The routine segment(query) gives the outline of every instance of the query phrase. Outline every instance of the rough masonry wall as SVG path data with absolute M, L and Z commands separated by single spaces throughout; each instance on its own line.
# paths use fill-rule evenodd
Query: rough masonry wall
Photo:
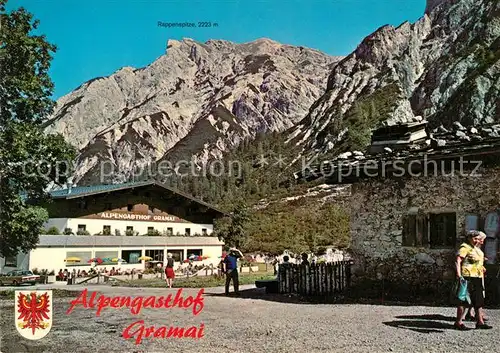
M 457 238 L 461 235 L 465 226 L 465 217 L 467 213 L 477 213 L 483 217 L 490 211 L 498 208 L 500 197 L 500 168 L 477 171 L 481 177 L 452 176 L 448 177 L 442 176 L 416 177 L 399 180 L 388 180 L 367 182 L 354 185 L 352 189 L 351 228 L 352 246 L 356 259 L 355 277 L 361 277 L 413 283 L 426 283 L 454 278 L 454 249 L 438 249 L 402 247 L 402 216 L 407 213 L 411 207 L 418 207 L 425 212 L 437 210 L 449 210 L 457 213 Z

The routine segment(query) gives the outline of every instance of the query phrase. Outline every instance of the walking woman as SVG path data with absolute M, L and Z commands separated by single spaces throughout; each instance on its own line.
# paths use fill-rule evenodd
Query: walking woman
M 457 279 L 463 279 L 467 281 L 467 287 L 471 301 L 471 303 L 474 308 L 476 316 L 476 329 L 491 329 L 492 327 L 486 324 L 483 317 L 484 297 L 484 288 L 483 284 L 484 268 L 484 254 L 480 248 L 480 246 L 486 237 L 485 233 L 478 231 L 471 231 L 467 233 L 467 241 L 461 245 L 458 251 L 456 261 L 456 271 Z M 454 325 L 457 330 L 468 330 L 462 320 L 466 304 L 461 302 L 457 309 L 457 319 Z
M 165 268 L 166 282 L 169 288 L 172 288 L 173 282 L 174 277 L 175 279 L 174 264 L 175 262 L 173 258 L 171 253 L 167 253 L 167 262 Z
M 472 305 L 470 305 L 466 314 L 465 312 L 462 318 L 462 319 L 466 321 L 473 321 L 471 322 L 477 321 L 475 315 L 476 314 L 473 314 L 474 309 Z M 480 239 L 479 247 L 482 247 L 484 244 L 485 237 Z M 485 322 L 488 321 L 484 313 L 484 308 L 483 310 L 483 319 Z M 485 256 L 483 261 L 487 261 L 488 260 Z M 484 269 L 483 274 L 483 278 L 486 273 Z M 484 286 L 484 282 L 483 280 L 483 284 Z

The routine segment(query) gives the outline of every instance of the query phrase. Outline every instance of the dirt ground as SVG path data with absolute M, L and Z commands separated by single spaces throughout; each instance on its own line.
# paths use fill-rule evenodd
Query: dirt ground
M 260 352 L 371 352 L 462 352 L 474 350 L 478 352 L 500 352 L 500 310 L 488 310 L 489 322 L 495 328 L 491 330 L 472 330 L 464 332 L 452 330 L 454 308 L 405 306 L 309 304 L 282 302 L 281 297 L 269 296 L 252 286 L 245 286 L 241 297 L 222 297 L 223 288 L 208 288 L 203 298 L 203 310 L 195 316 L 191 308 L 145 308 L 136 316 L 127 308 L 104 308 L 98 317 L 95 309 L 76 306 L 71 313 L 67 314 L 70 304 L 81 292 L 72 297 L 54 299 L 53 325 L 48 335 L 40 340 L 28 340 L 20 336 L 14 324 L 14 300 L 0 300 L 1 353 L 36 352 L 64 353 L 69 352 L 172 352 Z M 177 294 L 177 289 L 148 289 L 101 286 L 88 286 L 88 299 L 94 290 L 108 296 L 164 296 Z M 128 326 L 140 320 L 144 320 L 144 325 L 157 327 L 153 337 L 144 337 L 139 345 L 134 344 L 140 331 L 138 325 L 129 330 L 132 337 L 125 339 L 122 335 Z M 163 337 L 170 326 L 184 327 L 186 337 Z M 195 299 L 199 289 L 184 289 L 183 298 L 192 295 Z M 474 327 L 474 323 L 466 323 L 470 328 Z M 162 326 L 168 327 L 163 331 L 158 329 Z

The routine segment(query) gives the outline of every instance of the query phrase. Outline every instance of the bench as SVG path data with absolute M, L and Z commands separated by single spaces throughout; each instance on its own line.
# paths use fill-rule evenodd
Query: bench
M 279 284 L 277 279 L 272 279 L 274 280 L 257 280 L 255 283 L 255 284 L 257 288 L 266 288 L 266 293 L 279 293 Z

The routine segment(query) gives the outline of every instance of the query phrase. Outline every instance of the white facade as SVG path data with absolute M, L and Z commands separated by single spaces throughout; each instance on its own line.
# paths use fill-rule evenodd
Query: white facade
M 36 268 L 40 270 L 44 269 L 57 271 L 67 269 L 71 272 L 73 269 L 80 270 L 84 270 L 88 271 L 93 266 L 90 264 L 81 265 L 77 264 L 69 264 L 64 261 L 71 253 L 80 252 L 89 252 L 92 258 L 98 257 L 100 253 L 116 253 L 116 257 L 122 258 L 122 251 L 126 251 L 139 250 L 141 256 L 146 256 L 146 250 L 162 250 L 166 260 L 168 252 L 177 251 L 182 251 L 184 260 L 187 258 L 190 250 L 202 249 L 203 256 L 208 256 L 215 264 L 221 260 L 217 258 L 222 255 L 222 250 L 221 246 L 171 246 L 167 247 L 151 246 L 134 246 L 132 247 L 92 247 L 74 249 L 70 248 L 38 248 L 31 251 L 29 255 L 29 260 L 28 269 L 32 270 Z M 145 269 L 145 261 L 133 264 L 128 263 L 124 264 L 119 263 L 102 265 L 97 267 L 111 269 L 112 267 L 119 268 L 123 270 L 132 269 Z M 175 264 L 176 269 L 181 263 L 176 261 Z
M 184 236 L 188 228 L 191 235 L 197 234 L 201 235 L 203 234 L 210 235 L 213 231 L 213 224 L 203 224 L 180 222 L 164 222 L 130 221 L 106 219 L 72 218 L 52 218 L 44 224 L 44 228 L 56 227 L 61 234 L 67 228 L 71 228 L 75 235 L 82 224 L 91 235 L 102 234 L 105 226 L 110 226 L 110 235 L 115 235 L 115 230 L 119 230 L 121 235 L 125 235 L 127 227 L 133 227 L 133 231 L 140 235 L 147 234 L 149 228 L 153 228 L 161 233 L 171 231 L 173 235 L 179 234 Z
M 223 243 L 214 237 L 172 237 L 150 236 L 89 236 L 61 235 L 41 235 L 39 245 L 27 254 L 17 254 L 17 267 L 11 268 L 5 267 L 5 260 L 0 261 L 2 273 L 16 268 L 21 269 L 57 271 L 66 269 L 70 272 L 74 269 L 88 271 L 93 265 L 87 261 L 93 258 L 113 258 L 128 259 L 127 263 L 110 263 L 99 265 L 98 268 L 119 268 L 123 270 L 134 269 L 145 269 L 145 261 L 133 261 L 139 256 L 151 256 L 152 253 L 161 255 L 161 259 L 166 260 L 168 251 L 178 255 L 181 261 L 188 258 L 191 253 L 209 257 L 203 262 L 217 264 L 220 260 Z M 64 260 L 69 257 L 78 257 L 82 261 L 75 263 L 68 263 Z M 177 260 L 176 267 L 181 264 Z

